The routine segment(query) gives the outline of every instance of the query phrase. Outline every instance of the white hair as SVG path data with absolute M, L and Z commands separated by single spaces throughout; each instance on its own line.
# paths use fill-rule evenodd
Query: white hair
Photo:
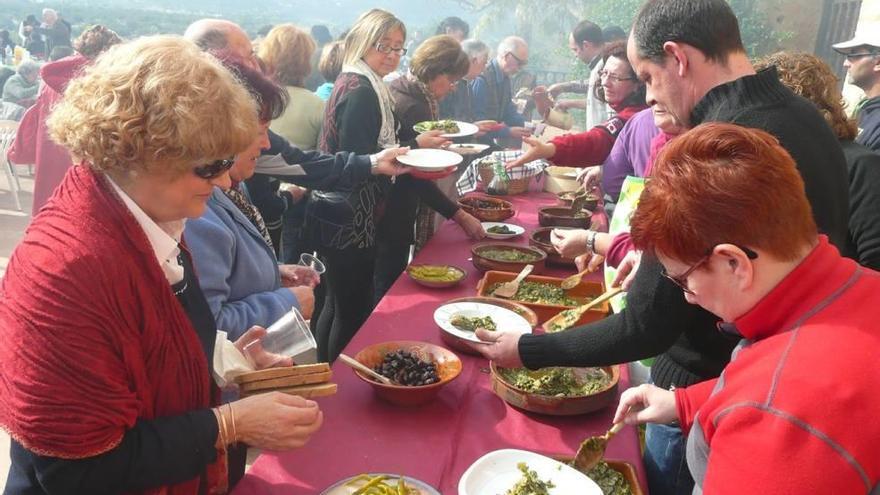
M 467 55 L 471 59 L 478 58 L 484 55 L 488 56 L 489 52 L 489 47 L 483 42 L 473 38 L 462 41 L 461 48 Z
M 520 37 L 516 36 L 510 36 L 505 38 L 499 43 L 498 47 L 497 56 L 502 57 L 508 53 L 512 53 L 518 50 L 516 49 L 527 47 L 526 41 Z

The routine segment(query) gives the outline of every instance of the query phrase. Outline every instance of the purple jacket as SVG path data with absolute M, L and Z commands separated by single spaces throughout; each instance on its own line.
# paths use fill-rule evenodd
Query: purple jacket
M 649 108 L 637 113 L 628 121 L 620 133 L 609 155 L 603 164 L 602 187 L 603 192 L 616 200 L 619 196 L 624 179 L 629 175 L 644 177 L 645 171 L 649 164 L 650 152 L 650 142 L 660 131 L 654 124 L 652 112 Z

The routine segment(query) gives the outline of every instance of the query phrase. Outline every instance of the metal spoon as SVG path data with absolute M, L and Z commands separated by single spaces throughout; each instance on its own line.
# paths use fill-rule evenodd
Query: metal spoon
M 580 471 L 585 473 L 591 470 L 603 459 L 608 441 L 622 429 L 625 425 L 622 423 L 615 423 L 603 436 L 594 436 L 589 438 L 582 442 L 572 462 L 573 466 Z

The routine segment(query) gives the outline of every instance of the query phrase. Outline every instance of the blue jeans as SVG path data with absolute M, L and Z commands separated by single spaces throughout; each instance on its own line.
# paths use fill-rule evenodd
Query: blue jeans
M 688 469 L 685 456 L 685 439 L 679 426 L 648 423 L 646 429 L 646 440 L 644 460 L 650 495 L 688 495 L 693 492 L 694 482 Z

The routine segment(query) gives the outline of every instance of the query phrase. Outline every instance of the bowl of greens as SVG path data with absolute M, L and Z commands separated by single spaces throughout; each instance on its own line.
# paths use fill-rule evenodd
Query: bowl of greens
M 512 406 L 532 412 L 550 415 L 576 415 L 588 413 L 602 409 L 612 403 L 616 397 L 620 371 L 618 365 L 613 366 L 580 368 L 574 367 L 554 367 L 531 370 L 524 368 L 499 368 L 493 361 L 490 365 L 493 390 L 499 397 Z
M 534 265 L 533 273 L 543 270 L 547 254 L 543 251 L 536 248 L 513 244 L 497 242 L 486 242 L 473 245 L 471 251 L 473 264 L 479 270 L 483 271 L 494 270 L 519 273 L 526 265 Z

